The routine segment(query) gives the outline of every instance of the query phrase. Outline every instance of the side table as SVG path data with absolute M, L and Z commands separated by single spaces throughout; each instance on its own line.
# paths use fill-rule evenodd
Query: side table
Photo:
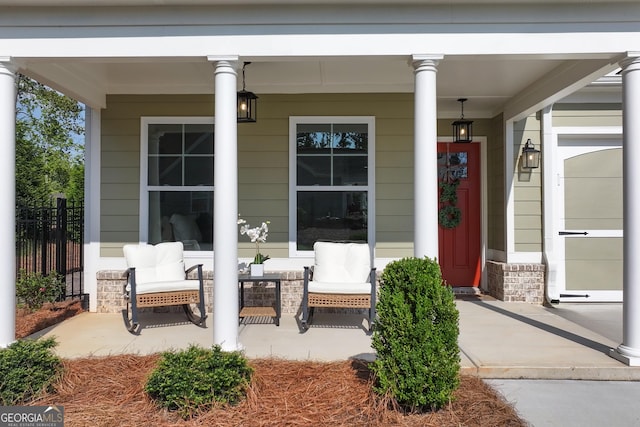
M 262 316 L 273 317 L 276 325 L 278 327 L 281 314 L 281 274 L 270 274 L 272 273 L 261 276 L 252 276 L 248 274 L 239 274 L 238 279 L 240 290 L 240 307 L 239 318 Z M 244 306 L 244 286 L 247 282 L 251 283 L 272 282 L 275 284 L 275 309 L 271 306 Z

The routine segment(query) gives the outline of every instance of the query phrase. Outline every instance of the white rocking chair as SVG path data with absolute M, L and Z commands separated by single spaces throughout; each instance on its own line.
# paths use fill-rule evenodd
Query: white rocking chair
M 315 242 L 314 247 L 315 260 L 313 267 L 304 267 L 304 282 L 301 323 L 303 330 L 307 330 L 315 307 L 360 308 L 368 308 L 368 314 L 369 332 L 371 332 L 375 316 L 376 294 L 376 270 L 371 265 L 371 256 L 368 243 Z
M 127 281 L 124 287 L 124 297 L 126 301 L 126 310 L 125 314 L 128 330 L 132 333 L 139 333 L 138 309 L 145 307 L 169 306 L 182 305 L 189 320 L 198 326 L 205 327 L 206 314 L 205 307 L 202 263 L 185 270 L 183 254 L 184 248 L 182 242 L 168 242 L 155 245 L 124 245 L 123 250 L 128 267 L 127 274 Z M 197 279 L 188 279 L 188 274 L 197 268 Z M 195 307 L 199 313 L 193 312 Z M 129 315 L 129 306 L 131 311 Z

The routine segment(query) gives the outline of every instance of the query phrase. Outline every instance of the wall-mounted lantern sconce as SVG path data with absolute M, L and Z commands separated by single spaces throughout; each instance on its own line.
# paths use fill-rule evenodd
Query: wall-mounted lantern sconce
M 461 104 L 461 118 L 457 120 L 452 123 L 453 131 L 453 138 L 454 142 L 459 143 L 464 143 L 471 142 L 473 137 L 472 132 L 472 125 L 473 121 L 465 120 L 464 117 L 464 102 L 468 99 L 464 98 L 457 99 Z
M 525 144 L 522 150 L 522 169 L 531 169 L 538 168 L 540 164 L 540 150 L 535 149 L 535 147 L 531 140 L 532 139 L 528 139 Z
M 258 97 L 252 92 L 245 90 L 245 66 L 252 63 L 250 62 L 244 62 L 242 70 L 242 90 L 237 93 L 237 123 L 250 122 L 256 122 L 257 116 L 257 101 Z

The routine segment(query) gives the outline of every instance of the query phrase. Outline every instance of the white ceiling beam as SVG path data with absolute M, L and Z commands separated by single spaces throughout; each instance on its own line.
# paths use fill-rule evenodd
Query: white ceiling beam
M 508 101 L 504 107 L 504 119 L 517 121 L 562 99 L 619 67 L 614 60 L 588 60 L 566 61 L 527 87 Z
M 100 80 L 96 79 L 91 79 L 86 73 L 78 72 L 74 72 L 67 66 L 63 66 L 55 64 L 34 63 L 36 64 L 22 64 L 19 71 L 27 76 L 32 78 L 92 108 L 101 109 L 106 108 L 106 90 Z

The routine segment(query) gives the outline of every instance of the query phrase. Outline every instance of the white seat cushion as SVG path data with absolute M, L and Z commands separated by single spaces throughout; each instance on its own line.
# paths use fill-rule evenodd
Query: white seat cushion
M 123 249 L 127 265 L 136 269 L 135 271 L 136 285 L 140 286 L 147 283 L 166 282 L 176 282 L 185 281 L 185 272 L 183 256 L 183 246 L 182 242 L 168 242 L 155 245 L 125 245 Z
M 369 277 L 371 269 L 371 258 L 368 244 L 364 243 L 347 243 L 325 242 L 315 242 L 314 247 L 315 259 L 313 275 L 314 282 L 343 284 L 363 284 L 369 282 Z
M 199 280 L 181 280 L 179 281 L 167 281 L 137 284 L 136 289 L 136 295 L 163 292 L 184 291 L 195 291 L 199 290 Z M 130 286 L 127 284 L 126 290 L 130 291 Z
M 308 290 L 311 293 L 342 294 L 371 294 L 371 283 L 362 283 L 328 282 L 309 281 Z

